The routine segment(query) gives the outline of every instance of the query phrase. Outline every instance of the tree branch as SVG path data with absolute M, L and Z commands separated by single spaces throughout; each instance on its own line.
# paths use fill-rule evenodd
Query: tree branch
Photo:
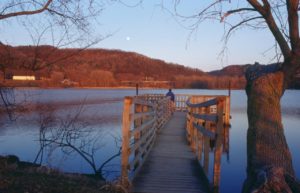
M 120 147 L 118 152 L 117 153 L 113 155 L 101 164 L 101 165 L 97 170 L 97 172 L 102 173 L 104 167 L 110 162 L 117 157 L 121 155 L 121 149 L 123 148 Z
M 299 1 L 292 0 L 288 0 L 286 1 L 288 14 L 289 32 L 291 42 L 291 46 L 293 51 L 297 49 L 298 46 L 299 36 L 298 12 Z
M 53 0 L 48 0 L 42 8 L 40 9 L 35 10 L 31 11 L 22 11 L 16 12 L 5 14 L 1 14 L 0 16 L 0 20 L 12 17 L 27 15 L 32 15 L 40 13 L 46 11 L 51 3 L 52 3 Z
M 290 56 L 291 52 L 291 50 L 289 46 L 282 33 L 278 27 L 273 16 L 271 12 L 271 8 L 269 3 L 267 0 L 263 0 L 264 5 L 262 5 L 256 0 L 247 0 L 253 7 L 255 9 L 260 13 L 265 20 L 269 28 L 276 40 L 279 46 L 284 57 L 284 58 L 288 58 Z
M 221 18 L 221 22 L 223 22 L 225 18 L 234 13 L 242 12 L 247 11 L 258 11 L 256 9 L 252 8 L 240 8 L 238 9 L 230 10 L 225 13 Z
M 226 40 L 227 40 L 231 32 L 240 26 L 250 21 L 252 21 L 258 19 L 263 19 L 263 17 L 262 16 L 259 16 L 255 17 L 244 20 L 233 26 L 229 29 L 226 36 Z
M 265 11 L 264 7 L 256 0 L 247 0 L 252 6 L 252 7 L 258 11 L 261 15 L 265 15 L 266 14 Z

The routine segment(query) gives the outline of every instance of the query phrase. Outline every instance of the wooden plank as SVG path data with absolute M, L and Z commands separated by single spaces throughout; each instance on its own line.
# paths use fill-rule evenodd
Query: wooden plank
M 144 157 L 144 158 L 138 167 L 139 168 L 136 168 L 132 176 L 129 176 L 130 181 L 134 181 L 133 180 L 139 172 L 140 171 L 142 167 L 144 162 L 146 161 L 150 151 L 148 152 L 147 152 L 145 156 Z M 150 144 L 149 150 L 151 150 L 154 143 L 153 143 L 155 140 L 156 134 L 153 134 L 153 138 L 154 136 L 153 141 L 152 139 L 150 143 L 149 146 Z
M 144 135 L 136 141 L 135 142 L 133 145 L 133 147 L 131 147 L 131 152 L 133 152 L 137 150 L 143 143 L 146 143 L 147 138 L 151 135 L 154 131 L 153 132 L 154 128 L 152 124 L 151 128 L 149 128 L 147 133 L 144 133 Z
M 145 116 L 154 116 L 155 114 L 155 112 L 151 111 L 147 112 L 135 113 L 132 115 L 132 119 L 135 120 L 141 118 Z
M 140 149 L 138 153 L 138 154 L 135 155 L 135 159 L 129 164 L 129 169 L 133 169 L 136 164 L 140 161 L 141 157 L 141 155 L 145 153 L 148 147 L 153 141 L 155 137 L 155 132 L 152 132 L 147 135 L 148 136 L 143 136 L 144 138 L 145 139 L 141 139 L 138 143 L 134 144 L 134 148 L 133 150 L 138 147 L 139 147 Z M 141 148 L 140 147 L 141 145 L 139 144 L 143 142 L 141 141 L 145 141 L 146 137 L 147 139 L 149 136 L 149 138 L 146 142 L 146 146 L 145 144 L 143 148 Z
M 175 112 L 172 118 L 159 133 L 152 149 L 136 177 L 134 178 L 132 192 L 137 193 L 184 193 L 205 193 L 209 192 L 209 184 L 204 175 L 203 171 L 198 163 L 196 158 L 189 147 L 186 143 L 185 134 L 185 113 Z
M 194 113 L 191 115 L 195 118 L 200 119 L 207 121 L 215 122 L 216 123 L 218 119 L 218 118 L 217 114 L 200 114 Z
M 134 104 L 142 105 L 147 106 L 153 107 L 154 105 L 154 103 L 148 101 L 138 98 L 134 98 Z
M 155 119 L 152 119 L 150 120 L 145 123 L 144 123 L 131 131 L 132 136 L 133 135 L 138 132 L 142 132 L 141 131 L 150 127 L 154 125 L 153 124 L 155 121 Z
M 138 157 L 137 156 L 139 152 L 139 146 L 136 144 L 139 143 L 140 139 L 140 138 L 143 133 L 141 131 L 143 130 L 135 130 L 137 131 L 133 132 L 134 139 L 134 143 L 135 145 L 133 151 L 132 148 L 130 154 L 134 153 L 134 157 Z M 142 125 L 144 122 L 145 121 L 143 115 L 141 118 L 137 119 L 134 120 L 134 128 L 136 128 Z M 134 113 L 139 113 L 143 112 L 143 105 L 135 104 L 134 107 Z M 129 170 L 131 169 L 129 168 L 128 168 Z
M 129 152 L 130 132 L 130 126 L 131 122 L 130 117 L 130 113 L 132 105 L 132 98 L 130 97 L 125 97 L 124 102 L 123 116 L 122 135 L 123 140 L 122 141 L 122 148 L 121 167 L 121 182 L 124 187 L 126 187 L 129 185 L 128 176 L 128 168 L 127 168 L 129 160 Z
M 206 129 L 206 128 L 200 125 L 198 125 L 195 123 L 193 123 L 194 127 L 198 129 L 198 131 L 199 131 L 204 135 L 212 139 L 215 139 L 215 133 Z
M 210 106 L 215 105 L 217 104 L 218 100 L 219 99 L 215 98 L 201 103 L 191 103 L 189 99 L 186 103 L 188 107 L 199 107 L 197 108 L 202 107 L 206 107 Z
M 214 152 L 214 157 L 213 176 L 213 184 L 214 188 L 218 189 L 220 185 L 221 166 L 222 147 L 223 137 L 222 133 L 223 129 L 223 118 L 222 120 L 224 107 L 226 105 L 226 101 L 220 101 L 217 107 L 217 110 L 219 118 L 220 119 L 217 124 L 217 131 L 216 131 L 218 135 L 217 135 L 215 151 Z

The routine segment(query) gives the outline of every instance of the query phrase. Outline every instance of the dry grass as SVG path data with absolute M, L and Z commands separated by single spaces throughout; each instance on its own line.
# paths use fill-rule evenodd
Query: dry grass
M 77 174 L 68 174 L 64 173 L 45 167 L 41 167 L 29 163 L 21 162 L 15 157 L 4 157 L 0 156 L 0 192 L 3 193 L 47 193 L 126 193 L 127 191 L 121 186 L 116 183 L 106 183 L 98 179 L 94 176 L 89 176 Z

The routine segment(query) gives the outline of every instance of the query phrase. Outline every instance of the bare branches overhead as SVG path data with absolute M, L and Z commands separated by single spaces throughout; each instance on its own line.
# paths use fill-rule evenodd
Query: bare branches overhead
M 242 27 L 249 27 L 256 30 L 261 29 L 269 29 L 273 36 L 281 52 L 285 59 L 288 58 L 298 49 L 299 45 L 299 23 L 298 18 L 299 4 L 299 0 L 250 0 L 244 1 L 238 0 L 234 1 L 228 0 L 214 0 L 201 2 L 195 7 L 195 12 L 185 12 L 185 10 L 179 8 L 184 7 L 185 2 L 180 0 L 176 0 L 174 4 L 174 15 L 179 23 L 189 29 L 193 32 L 197 31 L 197 28 L 201 28 L 200 24 L 203 22 L 208 20 L 219 21 L 224 24 L 224 39 L 226 43 L 233 32 Z
M 19 23 L 25 25 L 32 26 L 32 23 L 36 25 L 40 21 L 45 24 L 46 23 L 53 25 L 62 27 L 63 30 L 67 32 L 71 25 L 72 26 L 83 32 L 88 32 L 89 30 L 90 19 L 98 15 L 104 8 L 104 4 L 102 1 L 88 0 L 39 0 L 41 1 L 33 0 L 9 0 L 5 1 L 0 1 L 0 21 L 3 21 L 9 19 L 17 18 Z
M 239 9 L 230 10 L 225 13 L 221 18 L 221 22 L 223 22 L 225 18 L 232 14 L 240 12 L 249 11 L 257 11 L 255 9 L 251 8 L 237 8 Z
M 288 29 L 281 29 L 277 26 L 279 26 L 273 16 L 272 11 L 272 7 L 268 0 L 263 0 L 263 5 L 261 4 L 256 0 L 248 0 L 248 2 L 252 5 L 254 9 L 256 9 L 265 20 L 266 24 L 267 22 L 268 27 L 272 33 L 278 44 L 284 57 L 286 58 L 290 56 L 291 52 L 290 46 L 288 44 L 288 40 L 286 39 L 285 38 L 282 32 Z M 273 6 L 275 7 L 280 6 L 277 4 Z
M 0 20 L 12 17 L 20 16 L 25 15 L 32 15 L 40 13 L 44 11 L 48 10 L 49 5 L 51 4 L 53 0 L 48 0 L 41 6 L 43 7 L 37 8 L 36 8 L 35 4 L 34 6 L 34 2 L 32 2 L 33 6 L 31 7 L 33 8 L 31 11 L 29 7 L 28 10 L 22 9 L 21 9 L 14 11 L 6 13 L 6 10 L 8 10 L 18 6 L 23 7 L 24 4 L 26 4 L 26 2 L 19 2 L 13 3 L 15 2 L 8 3 L 8 5 L 4 6 L 4 7 L 0 15 Z M 40 3 L 35 3 L 38 4 Z

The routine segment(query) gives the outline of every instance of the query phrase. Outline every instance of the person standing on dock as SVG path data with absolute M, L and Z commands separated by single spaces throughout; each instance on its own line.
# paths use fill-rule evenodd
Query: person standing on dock
M 172 115 L 175 110 L 175 97 L 174 92 L 173 94 L 171 87 L 168 92 L 166 94 L 167 97 L 170 97 L 171 103 Z

